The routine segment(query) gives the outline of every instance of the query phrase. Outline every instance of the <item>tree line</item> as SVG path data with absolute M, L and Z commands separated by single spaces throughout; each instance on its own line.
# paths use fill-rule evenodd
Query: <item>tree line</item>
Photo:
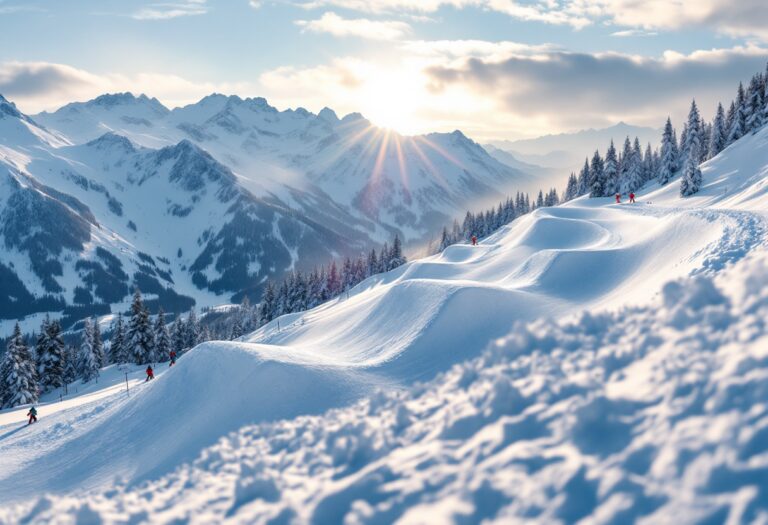
M 563 197 L 565 201 L 587 194 L 591 197 L 604 197 L 635 192 L 653 179 L 664 186 L 680 171 L 680 196 L 689 196 L 699 192 L 702 182 L 701 163 L 717 155 L 734 142 L 751 133 L 755 133 L 768 122 L 768 66 L 766 72 L 754 75 L 746 89 L 741 82 L 727 110 L 719 103 L 711 122 L 706 122 L 701 116 L 696 101 L 692 101 L 687 119 L 684 123 L 679 138 L 669 116 L 664 126 L 660 146 L 653 151 L 649 143 L 644 152 L 637 137 L 633 143 L 627 136 L 621 151 L 617 150 L 612 140 L 603 158 L 597 149 L 591 159 L 587 158 L 579 174 L 570 173 Z

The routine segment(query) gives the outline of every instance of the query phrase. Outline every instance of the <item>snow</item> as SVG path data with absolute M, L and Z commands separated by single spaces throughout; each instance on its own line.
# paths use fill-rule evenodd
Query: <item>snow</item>
M 640 192 L 638 205 L 615 204 L 609 199 L 578 199 L 563 206 L 541 209 L 510 224 L 475 247 L 462 244 L 364 281 L 346 295 L 310 311 L 282 317 L 235 342 L 211 342 L 196 347 L 151 383 L 136 385 L 129 398 L 114 381 L 102 391 L 40 406 L 39 424 L 20 428 L 26 407 L 0 413 L 0 492 L 4 501 L 0 521 L 50 523 L 88 522 L 231 523 L 557 523 L 764 522 L 768 519 L 766 429 L 768 425 L 768 258 L 763 188 L 768 129 L 737 143 L 703 167 L 705 185 L 699 197 L 679 199 L 677 182 Z

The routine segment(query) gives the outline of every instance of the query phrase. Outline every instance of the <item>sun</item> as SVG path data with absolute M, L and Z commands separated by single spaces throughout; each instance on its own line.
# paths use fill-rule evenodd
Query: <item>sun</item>
M 424 98 L 418 79 L 407 71 L 377 71 L 368 77 L 360 89 L 361 105 L 362 112 L 374 125 L 394 131 L 404 135 L 410 135 L 417 134 L 423 131 L 424 125 L 417 116 Z

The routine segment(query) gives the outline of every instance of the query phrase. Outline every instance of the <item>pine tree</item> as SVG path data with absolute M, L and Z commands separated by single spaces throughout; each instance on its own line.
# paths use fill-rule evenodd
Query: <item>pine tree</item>
M 643 183 L 642 162 L 642 153 L 640 147 L 639 139 L 635 138 L 634 145 L 624 156 L 624 161 L 623 165 L 627 167 L 624 175 L 620 189 L 621 192 L 626 194 L 635 192 L 642 187 Z
M 572 172 L 569 177 L 567 185 L 564 196 L 564 201 L 570 201 L 578 196 L 578 181 L 576 175 Z
M 588 158 L 585 158 L 585 162 L 583 167 L 579 174 L 578 179 L 578 196 L 585 195 L 590 192 L 590 169 L 589 162 Z M 518 206 L 518 209 L 523 209 L 522 213 L 527 213 L 524 207 L 524 202 L 522 206 Z
M 152 348 L 152 333 L 148 313 L 144 306 L 140 291 L 136 289 L 131 307 L 131 316 L 126 337 L 127 353 L 135 364 L 142 365 L 150 363 Z
M 536 209 L 541 208 L 545 206 L 544 198 L 542 190 L 539 190 L 537 197 L 536 204 Z
M 198 345 L 200 341 L 200 325 L 194 308 L 192 308 L 187 319 L 185 327 L 185 348 L 191 349 Z
M 109 350 L 109 361 L 114 364 L 127 364 L 131 359 L 126 355 L 125 348 L 126 343 L 125 338 L 125 328 L 122 317 L 122 314 L 118 313 L 113 329 L 113 333 L 111 338 Z
M 674 132 L 670 118 L 668 118 L 663 132 L 661 148 L 661 165 L 657 176 L 657 180 L 660 185 L 666 185 L 674 176 L 674 174 L 677 170 L 678 161 L 676 155 Z
M 12 407 L 24 404 L 37 403 L 39 392 L 34 360 L 21 333 L 18 323 L 15 324 L 13 334 L 8 342 L 6 351 L 0 364 L 0 407 Z
M 589 179 L 590 197 L 600 197 L 604 196 L 605 190 L 605 182 L 603 161 L 598 151 L 596 150 L 593 156 L 589 171 Z
M 612 139 L 606 153 L 604 168 L 605 187 L 604 189 L 603 196 L 609 196 L 615 194 L 619 188 L 619 166 L 616 149 Z
M 743 86 L 740 82 L 737 94 L 737 98 L 735 102 L 735 107 L 732 125 L 729 131 L 728 140 L 729 145 L 741 138 L 746 132 L 746 99 Z
M 689 196 L 699 191 L 702 183 L 702 174 L 699 168 L 701 143 L 700 116 L 695 101 L 693 101 L 690 110 L 688 120 L 688 131 L 685 148 L 686 156 L 680 191 L 681 196 Z
M 69 345 L 65 347 L 64 356 L 64 364 L 63 381 L 65 385 L 70 384 L 77 380 L 79 376 L 78 366 L 79 360 L 78 349 L 73 346 Z
M 391 255 L 390 253 L 389 269 L 394 269 L 406 263 L 407 261 L 406 257 L 403 254 L 402 249 L 401 242 L 398 235 L 395 235 L 392 248 Z
M 275 318 L 276 310 L 276 294 L 274 285 L 272 281 L 268 281 L 266 285 L 262 296 L 260 310 L 262 324 L 266 324 Z
M 179 315 L 174 320 L 171 331 L 172 335 L 172 346 L 178 357 L 181 356 L 186 347 L 186 341 L 185 324 Z
M 709 157 L 712 158 L 719 154 L 725 147 L 727 141 L 726 128 L 726 118 L 722 104 L 718 104 L 716 115 L 713 122 L 709 148 Z
M 341 282 L 339 278 L 336 262 L 332 261 L 328 271 L 325 288 L 329 299 L 338 296 L 341 290 Z M 378 259 L 382 267 L 385 263 L 383 259 L 384 252 L 382 253 L 382 258 Z M 388 250 L 386 244 L 384 248 Z M 386 272 L 386 269 L 382 270 Z
M 87 383 L 93 380 L 98 380 L 99 374 L 99 368 L 98 359 L 94 349 L 94 332 L 93 325 L 90 318 L 86 318 L 84 322 L 84 326 L 79 356 L 81 377 L 83 383 Z
M 165 315 L 163 309 L 160 308 L 155 322 L 154 331 L 154 362 L 166 362 L 170 360 L 170 353 L 172 349 L 171 337 L 165 321 Z
M 747 132 L 755 133 L 763 126 L 763 96 L 764 88 L 760 76 L 756 75 L 752 79 L 749 89 L 748 97 L 746 101 L 747 114 L 746 121 L 746 128 Z
M 61 327 L 58 321 L 51 321 L 46 317 L 41 328 L 41 333 L 38 339 L 36 351 L 37 355 L 39 385 L 42 390 L 47 392 L 63 386 L 64 384 L 65 349 L 63 340 L 61 336 Z
M 451 243 L 447 228 L 445 226 L 442 231 L 440 243 L 438 248 L 438 252 L 441 252 L 445 250 Z
M 95 358 L 99 368 L 105 367 L 105 355 L 104 351 L 102 338 L 98 322 L 98 318 L 94 318 L 92 322 L 93 328 L 93 350 Z
M 642 168 L 642 172 L 643 184 L 653 179 L 655 174 L 654 157 L 651 145 L 652 144 L 648 143 L 645 152 L 643 159 Z

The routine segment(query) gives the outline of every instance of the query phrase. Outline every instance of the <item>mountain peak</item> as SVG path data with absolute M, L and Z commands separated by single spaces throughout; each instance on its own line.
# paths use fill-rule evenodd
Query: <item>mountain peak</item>
M 99 149 L 103 149 L 115 147 L 119 148 L 128 153 L 132 153 L 136 151 L 134 144 L 126 137 L 112 132 L 107 132 L 101 136 L 87 143 L 87 146 Z
M 149 98 L 146 94 L 141 94 L 137 97 L 130 92 L 123 93 L 103 94 L 87 102 L 86 105 L 92 107 L 98 107 L 110 109 L 122 106 L 133 106 L 144 105 L 150 107 L 155 113 L 162 114 L 170 112 L 160 101 L 155 98 Z
M 339 119 L 335 111 L 325 106 L 318 114 L 318 118 L 330 123 L 338 123 Z

